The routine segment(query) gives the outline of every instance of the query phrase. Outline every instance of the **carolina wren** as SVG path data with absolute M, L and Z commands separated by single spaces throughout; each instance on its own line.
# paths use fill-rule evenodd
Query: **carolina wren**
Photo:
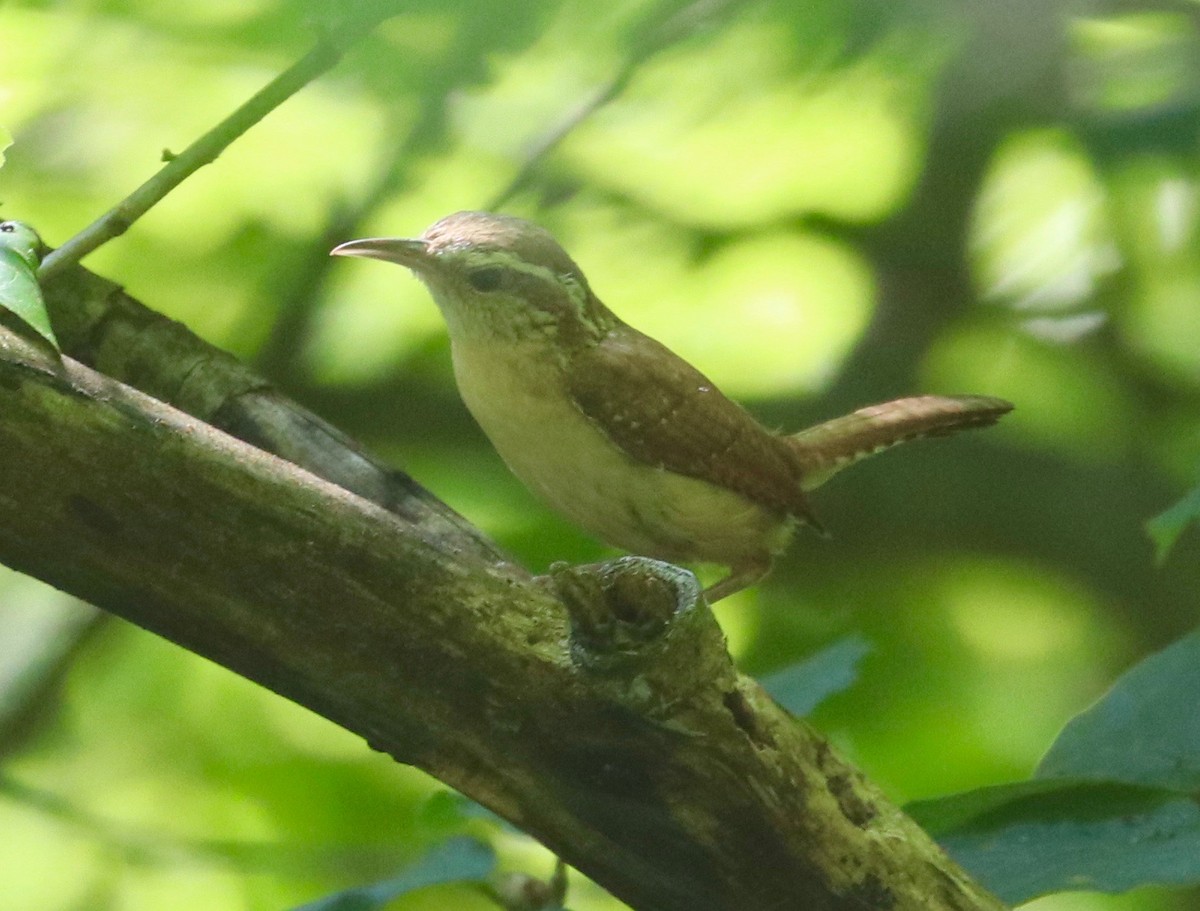
M 805 495 L 839 470 L 864 457 L 910 439 L 991 425 L 1013 407 L 1006 401 L 984 396 L 917 396 L 870 406 L 792 435 L 774 434 L 723 394 L 702 373 L 660 343 L 624 323 L 595 296 L 579 267 L 545 229 L 517 217 L 462 211 L 439 220 L 418 239 L 375 238 L 350 241 L 335 248 L 332 254 L 370 257 L 404 265 L 427 285 L 448 326 L 456 379 L 465 404 L 515 475 L 551 506 L 603 541 L 631 552 L 675 562 L 706 562 L 730 567 L 729 575 L 705 591 L 710 603 L 758 582 L 788 543 L 798 522 L 819 529 Z

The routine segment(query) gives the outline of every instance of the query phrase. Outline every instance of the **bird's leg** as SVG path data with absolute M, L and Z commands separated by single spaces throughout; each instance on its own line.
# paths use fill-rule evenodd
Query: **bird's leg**
M 710 605 L 728 596 L 753 585 L 766 576 L 771 568 L 772 558 L 768 555 L 763 555 L 750 561 L 732 566 L 728 576 L 704 590 L 703 595 Z

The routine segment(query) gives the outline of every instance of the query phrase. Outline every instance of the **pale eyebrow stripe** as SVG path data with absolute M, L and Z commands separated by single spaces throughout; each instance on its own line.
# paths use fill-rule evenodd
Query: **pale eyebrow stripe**
M 459 254 L 468 268 L 496 266 L 508 269 L 531 276 L 541 281 L 551 284 L 559 283 L 565 286 L 568 297 L 575 309 L 581 314 L 585 313 L 586 293 L 582 284 L 571 273 L 559 273 L 539 264 L 531 263 L 508 251 L 498 250 L 473 250 L 466 254 Z

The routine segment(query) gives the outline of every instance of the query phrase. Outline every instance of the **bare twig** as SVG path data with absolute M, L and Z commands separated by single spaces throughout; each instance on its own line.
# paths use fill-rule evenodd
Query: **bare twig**
M 598 110 L 618 96 L 625 88 L 639 64 L 627 60 L 620 72 L 588 98 L 582 101 L 565 114 L 563 118 L 548 129 L 533 143 L 517 172 L 506 185 L 485 204 L 485 211 L 498 211 L 529 182 L 545 157 L 552 151 L 577 127 Z
M 212 162 L 233 142 L 296 92 L 335 65 L 349 47 L 368 33 L 386 14 L 380 14 L 369 18 L 355 19 L 337 30 L 322 35 L 312 49 L 227 117 L 177 155 L 172 155 L 158 172 L 115 206 L 43 259 L 38 276 L 44 281 L 69 265 L 75 263 L 108 241 L 122 234 L 138 219 L 195 171 Z

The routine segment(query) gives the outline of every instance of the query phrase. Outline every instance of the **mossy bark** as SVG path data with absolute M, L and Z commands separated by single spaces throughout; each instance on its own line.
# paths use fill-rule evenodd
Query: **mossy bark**
M 198 415 L 193 415 L 0 329 L 0 559 L 225 665 L 361 735 L 375 748 L 427 771 L 525 829 L 636 909 L 751 911 L 781 908 L 928 911 L 1002 908 L 815 732 L 783 711 L 733 666 L 720 631 L 689 573 L 634 557 L 594 567 L 562 568 L 539 580 L 505 559 L 483 536 L 404 476 L 377 464 L 346 439 L 177 326 L 145 312 L 116 288 L 78 269 L 48 289 L 66 347 Z M 252 439 L 252 446 L 209 422 Z

